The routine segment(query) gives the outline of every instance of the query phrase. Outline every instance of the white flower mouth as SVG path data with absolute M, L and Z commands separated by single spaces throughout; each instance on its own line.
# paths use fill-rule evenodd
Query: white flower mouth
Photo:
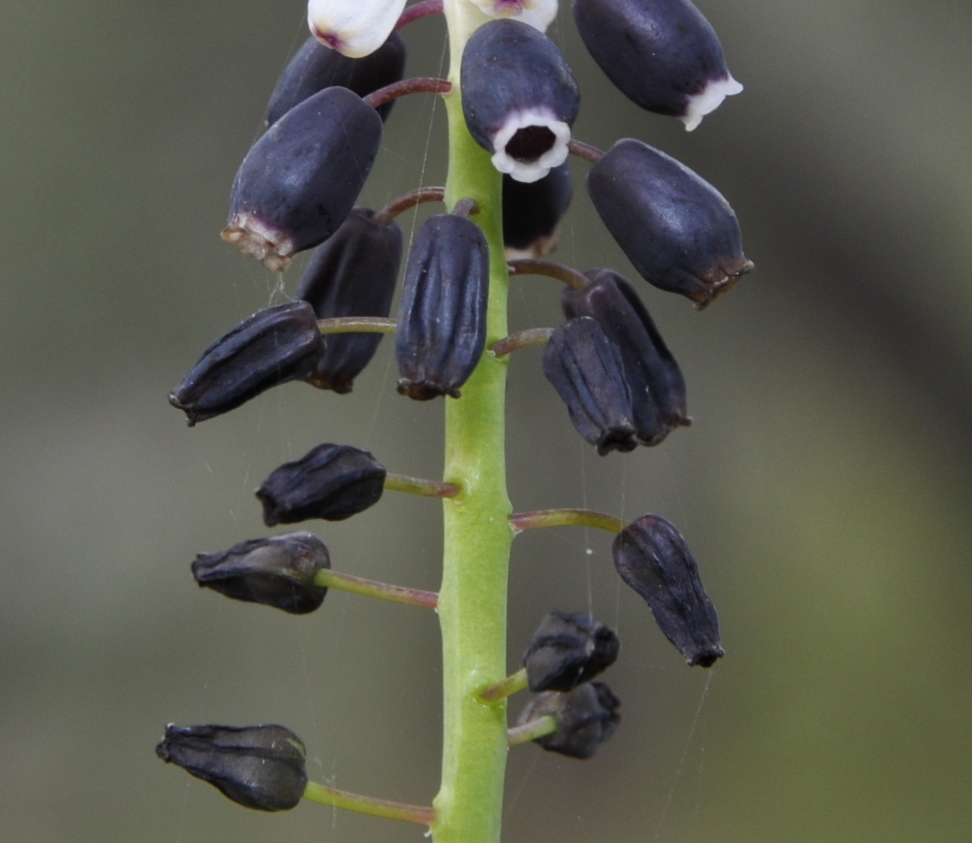
M 491 160 L 497 170 L 520 182 L 531 183 L 543 178 L 553 168 L 563 163 L 567 159 L 570 129 L 566 122 L 557 119 L 548 108 L 531 108 L 510 113 L 501 127 L 491 138 L 495 152 Z
M 529 24 L 543 33 L 556 16 L 558 9 L 558 0 L 471 0 L 486 14 L 495 18 L 508 18 Z
M 700 93 L 689 97 L 685 114 L 679 118 L 684 122 L 686 131 L 693 131 L 701 122 L 703 117 L 713 111 L 722 103 L 726 96 L 738 94 L 743 90 L 743 86 L 730 75 L 723 78 L 710 81 Z

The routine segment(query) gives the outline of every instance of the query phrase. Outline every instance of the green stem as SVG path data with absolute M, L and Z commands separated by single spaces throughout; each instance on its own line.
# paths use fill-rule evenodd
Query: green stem
M 433 803 L 436 815 L 431 830 L 435 843 L 499 843 L 504 779 L 507 752 L 506 701 L 486 705 L 478 699 L 478 690 L 505 679 L 507 581 L 512 533 L 508 519 L 511 511 L 505 478 L 505 411 L 506 361 L 485 352 L 459 400 L 446 399 L 445 480 L 461 487 L 460 495 L 444 500 L 443 577 L 438 606 L 443 646 L 443 750 L 441 787 Z M 449 169 L 445 201 L 447 208 L 464 198 L 473 199 L 481 210 L 473 219 L 483 230 L 489 244 L 491 276 L 486 346 L 507 335 L 508 280 L 501 229 L 501 176 L 491 165 L 490 156 L 471 139 L 462 114 L 458 74 L 462 48 L 474 30 L 489 19 L 467 0 L 446 0 L 444 7 L 450 35 L 452 92 L 445 97 L 449 130 Z
M 447 498 L 456 496 L 460 491 L 458 486 L 445 482 L 389 473 L 385 476 L 384 489 L 429 497 Z
M 428 825 L 432 825 L 434 818 L 434 811 L 430 806 L 414 805 L 369 797 L 330 788 L 315 782 L 308 782 L 303 795 L 304 799 L 339 808 L 380 817 Z
M 325 587 L 412 606 L 435 609 L 438 602 L 438 595 L 434 592 L 394 585 L 341 573 L 328 569 L 321 569 L 315 575 L 313 584 Z
M 507 698 L 513 694 L 525 689 L 528 685 L 527 672 L 525 668 L 521 669 L 500 682 L 482 689 L 479 694 L 480 699 L 488 703 L 496 702 Z
M 556 719 L 551 715 L 546 715 L 537 719 L 508 730 L 508 745 L 512 747 L 525 743 L 555 732 L 558 728 Z
M 566 508 L 532 511 L 513 514 L 510 518 L 510 524 L 516 534 L 528 529 L 564 526 L 577 526 L 592 527 L 614 533 L 619 533 L 627 526 L 622 519 L 597 511 L 581 509 Z

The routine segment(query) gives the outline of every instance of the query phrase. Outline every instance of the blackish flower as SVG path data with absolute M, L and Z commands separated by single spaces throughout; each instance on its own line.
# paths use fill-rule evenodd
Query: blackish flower
M 662 339 L 641 299 L 626 280 L 612 270 L 600 269 L 585 273 L 592 282 L 582 290 L 566 289 L 562 296 L 563 311 L 568 318 L 587 316 L 594 318 L 619 349 L 624 371 L 624 380 L 630 390 L 636 435 L 643 445 L 656 445 L 675 427 L 691 423 L 687 414 L 685 382 L 677 363 Z
M 645 515 L 626 527 L 615 539 L 612 550 L 615 566 L 622 579 L 647 602 L 660 629 L 682 654 L 690 665 L 710 666 L 724 654 L 720 641 L 718 617 L 701 581 L 696 563 L 683 537 L 672 524 L 660 516 Z
M 365 58 L 351 59 L 325 46 L 312 36 L 308 38 L 287 65 L 275 87 L 268 104 L 266 122 L 269 127 L 296 105 L 323 89 L 336 86 L 344 87 L 363 97 L 382 87 L 401 80 L 404 73 L 406 54 L 405 43 L 398 34 L 392 34 L 380 48 Z M 377 108 L 379 115 L 385 120 L 395 102 L 391 101 Z
M 169 402 L 186 413 L 190 425 L 219 415 L 237 407 L 271 387 L 293 380 L 309 377 L 325 348 L 313 309 L 302 300 L 260 310 L 209 346 L 179 385 L 169 394 Z
M 710 24 L 689 0 L 574 0 L 573 10 L 578 29 L 591 55 L 616 87 L 636 104 L 650 111 L 680 118 L 688 131 L 698 126 L 704 116 L 717 108 L 726 96 L 742 92 L 742 86 L 728 73 L 719 39 Z
M 293 254 L 321 243 L 341 225 L 350 212 L 374 161 L 382 137 L 382 122 L 376 111 L 357 95 L 342 87 L 329 87 L 309 97 L 285 113 L 251 148 L 239 169 L 233 183 L 228 227 L 222 233 L 223 238 L 264 263 L 272 271 L 283 271 Z
M 630 395 L 625 382 L 622 361 L 617 347 L 606 335 L 594 319 L 583 317 L 573 319 L 555 329 L 543 356 L 543 372 L 566 404 L 572 422 L 584 439 L 597 447 L 598 453 L 603 455 L 613 450 L 630 451 L 637 446 Z
M 640 274 L 648 281 L 661 289 L 685 295 L 701 307 L 735 283 L 754 266 L 743 254 L 739 226 L 734 212 L 718 191 L 691 170 L 669 156 L 637 140 L 626 139 L 617 142 L 588 172 L 587 187 L 593 202 L 607 228 Z
M 301 459 L 280 466 L 264 481 L 255 494 L 264 507 L 264 523 L 269 526 L 285 523 L 294 523 L 313 518 L 335 521 L 346 519 L 373 506 L 382 496 L 386 471 L 369 452 L 349 446 L 325 443 L 313 449 Z
M 527 671 L 529 689 L 534 692 L 553 690 L 566 692 L 588 681 L 602 672 L 617 659 L 620 643 L 615 631 L 603 624 L 597 623 L 587 614 L 550 611 L 542 622 L 523 657 L 523 664 Z
M 507 175 L 503 175 L 502 198 L 503 237 L 508 258 L 525 256 L 540 257 L 550 253 L 555 248 L 558 223 L 570 204 L 573 190 L 568 165 L 564 162 L 539 180 L 529 183 L 520 182 Z
M 357 58 L 369 55 L 380 48 L 392 32 L 406 5 L 406 0 L 308 0 L 308 23 L 312 34 L 324 45 L 346 56 Z
M 292 731 L 277 725 L 263 725 L 239 728 L 215 725 L 180 727 L 170 724 L 165 728 L 165 738 L 156 746 L 156 753 L 164 761 L 178 765 L 195 777 L 214 785 L 228 798 L 248 808 L 269 811 L 287 810 L 297 806 L 307 785 L 304 745 Z
M 294 296 L 310 303 L 319 319 L 355 316 L 388 317 L 396 283 L 402 251 L 402 231 L 395 222 L 383 225 L 375 221 L 373 211 L 356 207 L 338 230 L 316 250 L 306 268 Z M 381 334 L 358 332 L 328 334 L 326 342 L 327 347 L 307 381 L 318 387 L 342 393 L 351 392 L 354 379 L 372 358 L 381 340 Z
M 462 107 L 467 127 L 478 144 L 491 153 L 494 166 L 518 181 L 531 182 L 540 179 L 567 159 L 570 130 L 579 109 L 579 91 L 571 70 L 553 42 L 532 26 L 512 20 L 493 20 L 480 27 L 467 42 L 461 62 Z
M 483 233 L 475 223 L 462 216 L 445 214 L 428 218 L 415 236 L 408 259 L 397 323 L 396 352 L 400 375 L 397 391 L 413 399 L 427 400 L 443 394 L 458 399 L 461 387 L 473 372 L 482 354 L 486 336 L 486 313 L 489 277 L 488 248 Z
M 554 716 L 558 726 L 557 731 L 534 740 L 544 749 L 570 757 L 585 759 L 592 757 L 600 746 L 613 735 L 620 721 L 619 707 L 620 702 L 607 685 L 598 680 L 578 686 L 568 693 L 546 692 L 533 699 L 519 716 L 518 723 L 523 724 L 547 715 Z
M 209 588 L 233 599 L 267 605 L 294 614 L 305 614 L 320 608 L 328 589 L 314 584 L 314 578 L 319 570 L 331 568 L 327 546 L 317 537 L 309 533 L 299 532 L 242 542 L 225 551 L 213 554 L 199 554 L 191 566 L 193 575 L 200 586 Z

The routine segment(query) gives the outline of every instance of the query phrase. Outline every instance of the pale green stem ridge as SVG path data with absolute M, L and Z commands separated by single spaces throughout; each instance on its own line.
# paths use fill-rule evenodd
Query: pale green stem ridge
M 513 514 L 510 518 L 510 524 L 516 534 L 528 529 L 564 526 L 577 526 L 592 527 L 614 533 L 619 533 L 627 526 L 622 519 L 597 511 L 581 509 L 566 508 L 532 511 Z
M 304 799 L 339 808 L 380 817 L 405 821 L 431 826 L 434 819 L 434 811 L 430 806 L 414 805 L 360 795 L 328 787 L 315 782 L 308 782 L 303 795 Z
M 403 492 L 423 496 L 445 498 L 456 496 L 459 492 L 459 487 L 454 484 L 439 481 L 388 473 L 386 475 L 383 488 L 387 490 Z
M 551 715 L 546 715 L 537 719 L 508 730 L 508 743 L 510 747 L 526 743 L 555 732 L 558 728 L 556 719 Z
M 479 700 L 477 691 L 506 677 L 506 613 L 509 555 L 513 534 L 508 520 L 511 512 L 505 477 L 505 395 L 507 362 L 484 353 L 473 375 L 462 388 L 461 400 L 446 399 L 445 480 L 461 487 L 460 495 L 443 501 L 444 517 L 443 577 L 438 606 L 443 646 L 443 750 L 441 787 L 433 803 L 435 815 L 431 834 L 436 843 L 499 843 L 507 746 L 506 707 L 504 700 L 488 705 Z M 507 334 L 508 279 L 501 231 L 501 178 L 486 152 L 471 139 L 462 114 L 458 74 L 463 46 L 473 31 L 489 19 L 467 0 L 446 0 L 444 7 L 450 36 L 452 92 L 445 97 L 449 129 L 449 169 L 445 201 L 447 208 L 466 198 L 473 199 L 482 211 L 472 218 L 484 231 L 490 250 L 490 284 L 486 347 Z
M 322 569 L 315 574 L 314 584 L 319 587 L 325 587 L 412 606 L 435 609 L 438 602 L 438 595 L 434 592 L 394 585 L 337 572 L 330 569 Z

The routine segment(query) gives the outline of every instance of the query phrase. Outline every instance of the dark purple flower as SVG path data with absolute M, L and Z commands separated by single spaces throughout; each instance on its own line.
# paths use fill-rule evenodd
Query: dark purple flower
M 604 682 L 595 681 L 578 686 L 568 693 L 546 692 L 533 699 L 519 716 L 518 723 L 524 724 L 548 715 L 553 716 L 559 726 L 555 732 L 535 739 L 536 743 L 546 750 L 579 759 L 591 758 L 601 745 L 613 735 L 620 721 L 619 700 Z
M 566 692 L 590 680 L 602 672 L 617 659 L 620 647 L 618 636 L 613 629 L 595 621 L 587 614 L 550 611 L 536 632 L 522 660 L 527 672 L 529 689 L 535 693 L 550 690 Z

